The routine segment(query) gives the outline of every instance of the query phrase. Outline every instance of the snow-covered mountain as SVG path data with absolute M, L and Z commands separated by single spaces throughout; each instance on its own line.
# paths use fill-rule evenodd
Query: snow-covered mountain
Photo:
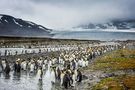
M 20 19 L 7 15 L 0 14 L 0 36 L 14 36 L 29 37 L 50 37 L 53 35 L 51 34 L 50 34 L 52 30 L 44 27 L 44 26 L 33 23 L 34 22 L 27 21 Z
M 98 23 L 94 24 L 92 23 L 76 26 L 78 27 L 73 27 L 76 28 L 89 29 L 114 29 L 117 30 L 115 29 L 119 30 L 123 29 L 121 30 L 127 29 L 125 30 L 130 29 L 135 29 L 135 20 L 113 20 L 115 21 L 111 21 L 106 23 Z

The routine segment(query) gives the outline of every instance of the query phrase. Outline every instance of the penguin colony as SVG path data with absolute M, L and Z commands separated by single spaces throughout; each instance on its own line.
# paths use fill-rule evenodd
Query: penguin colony
M 64 88 L 75 87 L 77 83 L 78 84 L 81 83 L 83 79 L 83 77 L 82 73 L 80 69 L 83 68 L 88 67 L 89 63 L 93 61 L 94 57 L 95 59 L 96 57 L 106 53 L 120 48 L 122 46 L 117 44 L 116 44 L 114 45 L 105 45 L 101 46 L 87 47 L 77 47 L 77 49 L 75 49 L 61 50 L 59 55 L 57 56 L 53 56 L 51 57 L 45 56 L 45 58 L 41 57 L 40 56 L 38 60 L 36 59 L 24 60 L 20 58 L 19 58 L 12 63 L 8 61 L 5 59 L 0 60 L 0 73 L 4 73 L 5 76 L 8 77 L 11 71 L 12 71 L 17 74 L 20 73 L 21 75 L 21 71 L 26 71 L 30 73 L 36 73 L 36 76 L 37 74 L 39 80 L 42 80 L 42 78 L 45 74 L 49 72 L 51 76 L 50 81 L 51 79 L 52 84 L 54 84 L 57 82 L 59 82 L 59 85 Z M 41 53 L 41 52 L 42 51 L 38 52 Z

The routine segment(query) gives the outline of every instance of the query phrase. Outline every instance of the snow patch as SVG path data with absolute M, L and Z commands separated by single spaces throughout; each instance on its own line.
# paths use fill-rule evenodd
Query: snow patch
M 4 21 L 8 23 L 9 22 L 5 19 Z
M 27 26 L 30 28 L 31 28 L 31 26 Z
M 14 18 L 13 20 L 15 23 L 16 24 L 20 26 L 20 27 L 24 26 L 22 25 L 17 22 L 16 21 Z
M 46 29 L 41 26 L 38 27 L 41 29 Z
M 31 22 L 28 21 L 27 23 L 29 23 L 29 24 L 34 26 L 35 24 Z
M 4 16 L 0 16 L 0 20 L 2 17 Z
M 124 30 L 112 29 L 103 29 L 100 31 L 112 32 L 135 32 L 135 29 L 130 29 Z

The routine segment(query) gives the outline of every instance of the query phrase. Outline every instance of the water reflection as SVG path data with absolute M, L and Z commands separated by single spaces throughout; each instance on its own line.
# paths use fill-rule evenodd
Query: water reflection
M 0 73 L 0 90 L 52 90 L 52 84 L 50 78 L 50 71 L 48 70 L 46 70 L 43 75 L 43 78 L 39 80 L 38 76 L 37 76 L 36 72 L 31 73 L 28 71 L 21 71 L 21 73 L 16 73 L 12 71 L 11 71 L 9 75 L 5 75 L 2 71 L 2 73 Z
M 21 73 L 14 72 L 13 77 L 14 80 L 20 80 L 21 74 Z
M 3 75 L 5 76 L 5 79 L 10 79 L 10 75 L 8 74 Z
M 41 78 L 38 82 L 38 90 L 43 90 L 43 82 Z

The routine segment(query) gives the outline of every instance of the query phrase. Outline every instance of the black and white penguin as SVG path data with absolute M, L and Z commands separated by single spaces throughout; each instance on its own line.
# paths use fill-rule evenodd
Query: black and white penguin
M 2 69 L 5 70 L 6 65 L 6 61 L 4 60 L 2 60 L 2 64 L 0 65 L 2 65 Z
M 27 63 L 28 62 L 25 61 L 21 62 L 21 69 L 25 71 L 26 71 L 27 67 Z
M 63 86 L 63 81 L 65 74 L 63 70 L 62 69 L 60 76 L 60 85 Z
M 35 67 L 34 63 L 31 63 L 30 66 L 30 72 L 34 72 L 34 67 Z
M 0 74 L 2 71 L 2 65 L 0 61 Z
M 16 72 L 19 73 L 21 72 L 21 66 L 19 62 L 17 62 Z
M 72 86 L 74 87 L 76 83 L 76 76 L 74 72 L 72 72 Z
M 9 75 L 10 71 L 11 70 L 8 62 L 6 62 L 6 66 L 4 70 L 5 74 L 8 75 Z
M 63 79 L 63 85 L 67 90 L 69 85 L 70 79 L 68 73 L 68 71 L 67 71 L 64 76 Z
M 59 67 L 56 67 L 56 77 L 59 81 L 60 79 L 61 72 Z
M 43 63 L 42 68 L 43 71 L 45 71 L 46 67 L 46 65 L 47 64 Z
M 38 79 L 41 80 L 42 80 L 43 74 L 42 67 L 39 67 L 37 74 Z
M 24 61 L 23 66 L 23 70 L 26 71 L 27 67 L 27 63 L 28 62 Z
M 82 80 L 82 74 L 80 70 L 77 70 L 77 82 L 81 82 Z
M 51 77 L 51 81 L 54 85 L 56 77 L 55 75 L 55 72 L 53 68 L 51 68 L 51 74 L 50 72 Z
M 14 66 L 14 72 L 18 71 L 17 70 L 17 62 L 14 62 L 13 68 Z
M 89 61 L 87 59 L 85 62 L 85 66 L 88 67 Z

